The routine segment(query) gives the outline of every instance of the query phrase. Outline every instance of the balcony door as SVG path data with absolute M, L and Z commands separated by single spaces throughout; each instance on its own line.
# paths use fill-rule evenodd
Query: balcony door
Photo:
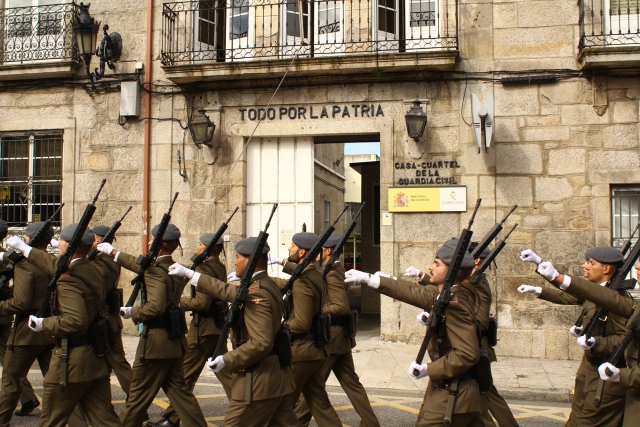
M 612 37 L 607 37 L 607 41 L 612 44 L 640 43 L 640 16 L 638 13 L 639 8 L 638 0 L 604 0 L 605 8 L 604 12 L 605 18 L 605 33 Z
M 220 60 L 224 58 L 223 49 L 223 41 L 224 35 L 222 31 L 225 10 L 218 0 L 202 0 L 198 2 L 198 6 L 194 13 L 195 30 L 194 35 L 194 47 L 193 60 L 200 60 L 207 59 L 216 60 Z
M 235 62 L 243 60 L 251 60 L 254 55 L 255 31 L 255 5 L 253 5 L 253 0 L 227 0 L 227 15 L 226 38 L 226 58 Z
M 373 39 L 375 42 L 373 51 L 398 51 L 399 47 L 399 41 L 400 37 L 398 33 L 400 27 L 399 22 L 400 14 L 398 8 L 398 0 L 375 0 L 373 15 L 374 20 L 373 31 Z
M 315 29 L 315 42 L 314 55 L 320 55 L 342 54 L 345 50 L 344 39 L 344 2 L 337 0 L 323 0 L 314 2 Z
M 436 1 L 422 0 L 407 0 L 405 11 L 405 16 L 406 52 L 414 50 L 423 49 L 429 46 L 432 40 L 440 37 L 439 23 L 440 11 L 438 10 Z
M 281 11 L 284 30 L 282 32 L 280 52 L 282 57 L 292 57 L 295 55 L 308 55 L 311 51 L 309 44 L 310 25 L 309 14 L 309 2 L 305 0 L 288 0 L 282 6 Z M 302 9 L 302 17 L 300 14 L 300 9 Z M 301 28 L 303 29 L 301 37 Z

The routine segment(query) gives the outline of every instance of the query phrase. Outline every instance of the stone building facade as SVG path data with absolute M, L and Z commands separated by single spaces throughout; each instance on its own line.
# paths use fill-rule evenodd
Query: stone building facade
M 498 355 L 568 359 L 582 355 L 567 331 L 579 312 L 575 307 L 556 307 L 515 291 L 521 283 L 544 285 L 531 266 L 519 262 L 517 254 L 530 247 L 563 271 L 579 274 L 587 247 L 617 243 L 616 221 L 623 218 L 638 220 L 637 203 L 623 212 L 616 191 L 636 197 L 640 186 L 639 128 L 638 28 L 613 28 L 611 22 L 590 22 L 591 10 L 583 10 L 572 0 L 398 2 L 398 10 L 383 2 L 292 2 L 288 10 L 268 0 L 216 7 L 205 1 L 164 4 L 160 1 L 93 0 L 90 15 L 123 36 L 122 58 L 93 87 L 72 47 L 71 17 L 52 11 L 48 1 L 0 0 L 0 141 L 3 152 L 3 182 L 13 182 L 7 165 L 23 157 L 7 155 L 12 137 L 61 134 L 62 187 L 57 202 L 64 201 L 63 224 L 77 220 L 103 178 L 108 178 L 93 223 L 112 223 L 130 204 L 134 208 L 123 224 L 116 246 L 134 254 L 141 251 L 141 234 L 159 220 L 175 191 L 179 193 L 172 220 L 183 232 L 181 261 L 187 262 L 201 233 L 213 231 L 237 205 L 242 213 L 230 223 L 227 254 L 231 254 L 234 242 L 255 230 L 248 207 L 275 202 L 299 204 L 297 196 L 281 191 L 287 182 L 301 183 L 305 169 L 286 176 L 287 158 L 281 150 L 272 176 L 255 174 L 250 145 L 277 141 L 277 147 L 295 147 L 293 160 L 306 147 L 328 142 L 336 153 L 310 155 L 325 158 L 321 169 L 313 162 L 310 170 L 338 188 L 345 168 L 330 161 L 339 155 L 339 144 L 357 141 L 380 141 L 380 215 L 387 213 L 387 190 L 438 173 L 439 182 L 467 186 L 466 213 L 396 213 L 380 225 L 380 270 L 400 276 L 408 265 L 427 269 L 439 245 L 465 227 L 477 198 L 483 199 L 473 230 L 478 239 L 515 204 L 519 205 L 505 226 L 519 224 L 489 275 L 495 295 L 492 311 L 500 322 Z M 416 309 L 383 296 L 380 303 L 382 337 L 391 341 L 420 342 L 425 331 L 415 321 Z M 492 98 L 493 133 L 489 150 L 479 150 L 472 124 L 471 93 L 483 103 Z M 184 126 L 201 107 L 217 127 L 210 146 L 196 146 Z M 120 118 L 120 83 L 124 81 L 140 81 L 140 111 L 138 117 Z M 416 98 L 428 117 L 425 133 L 416 141 L 407 135 L 405 115 Z M 272 236 L 298 223 L 283 213 L 272 226 Z M 278 190 L 278 200 L 255 199 L 256 188 Z M 30 188 L 29 179 L 8 201 L 29 210 L 31 205 L 12 200 Z M 36 174 L 38 155 L 32 154 L 28 174 Z M 321 214 L 315 200 L 315 230 Z M 146 177 L 149 205 L 143 203 Z M 304 41 L 295 24 L 303 22 Z M 44 43 L 54 36 L 61 45 Z M 59 53 L 42 59 L 42 51 Z M 296 12 L 302 3 L 303 19 Z M 609 0 L 599 7 L 609 10 Z

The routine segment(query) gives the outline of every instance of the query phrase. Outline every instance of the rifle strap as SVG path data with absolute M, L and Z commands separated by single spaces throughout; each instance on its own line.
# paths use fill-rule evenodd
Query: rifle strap
M 61 364 L 60 379 L 60 383 L 59 387 L 61 392 L 65 391 L 67 383 L 68 365 L 68 342 L 69 336 L 63 336 L 61 340 L 61 345 L 60 360 Z
M 452 379 L 449 389 L 449 393 L 443 425 L 445 427 L 451 427 L 452 423 L 453 412 L 458 392 L 459 380 L 459 376 Z
M 93 323 L 101 317 L 101 307 L 103 304 L 102 302 L 104 298 L 101 299 L 94 285 L 93 285 L 85 278 L 79 275 L 71 273 L 70 276 L 75 278 L 83 282 L 87 287 L 93 295 L 96 300 L 96 304 L 98 305 L 98 309 L 95 318 L 89 323 Z
M 309 280 L 316 288 L 320 294 L 320 304 L 318 310 L 316 314 L 321 314 L 323 301 L 324 297 L 324 293 L 320 285 L 319 285 L 313 280 L 309 277 L 304 276 L 300 276 L 299 278 L 303 278 Z
M 97 259 L 106 266 L 105 267 L 118 277 L 120 277 L 119 276 L 118 272 L 114 269 L 112 265 L 111 265 L 105 260 L 101 257 Z

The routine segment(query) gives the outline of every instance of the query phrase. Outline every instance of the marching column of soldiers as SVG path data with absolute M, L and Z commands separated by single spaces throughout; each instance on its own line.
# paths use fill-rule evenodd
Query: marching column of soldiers
M 256 237 L 244 238 L 235 244 L 235 271 L 228 273 L 220 259 L 226 222 L 214 233 L 202 234 L 190 268 L 174 261 L 173 254 L 180 247 L 181 231 L 170 222 L 170 210 L 151 231 L 148 254 L 137 258 L 116 249 L 115 233 L 121 224 L 89 226 L 95 202 L 86 209 L 80 221 L 62 228 L 59 241 L 54 240 L 50 221 L 28 224 L 24 239 L 13 235 L 5 241 L 12 251 L 0 248 L 0 360 L 3 368 L 0 401 L 0 427 L 9 426 L 13 415 L 25 416 L 41 405 L 40 426 L 91 426 L 206 427 L 207 423 L 193 391 L 204 366 L 216 374 L 229 401 L 223 426 L 308 426 L 312 417 L 320 427 L 338 427 L 342 424 L 328 397 L 325 385 L 332 371 L 360 417 L 360 427 L 381 426 L 356 372 L 351 351 L 355 344 L 357 316 L 348 303 L 351 284 L 363 284 L 380 293 L 417 307 L 417 321 L 427 329 L 419 357 L 407 368 L 412 379 L 429 379 L 415 426 L 518 426 L 516 419 L 492 382 L 490 363 L 495 361 L 497 321 L 489 315 L 493 296 L 485 272 L 504 246 L 507 236 L 490 251 L 489 247 L 502 228 L 497 225 L 481 242 L 471 242 L 470 227 L 441 245 L 426 272 L 410 265 L 403 274 L 416 279 L 403 280 L 381 272 L 345 271 L 339 257 L 358 217 L 342 235 L 331 226 L 320 236 L 305 232 L 293 235 L 287 260 L 270 253 L 267 227 Z M 522 284 L 517 290 L 557 304 L 582 306 L 581 316 L 569 330 L 585 353 L 575 378 L 575 391 L 567 426 L 635 426 L 640 412 L 640 306 L 629 296 L 625 279 L 633 267 L 640 273 L 640 242 L 627 255 L 632 239 L 620 250 L 610 247 L 595 247 L 585 252 L 584 277 L 565 275 L 530 249 L 521 252 L 520 261 L 536 264 L 535 271 L 549 283 L 544 287 Z M 142 327 L 133 364 L 126 360 L 122 337 L 123 319 Z M 170 402 L 159 421 L 149 420 L 147 411 L 161 387 Z M 119 282 L 122 267 L 136 274 L 134 293 L 125 305 Z M 118 416 L 112 403 L 110 375 L 113 370 L 127 398 Z M 26 375 L 36 360 L 43 375 L 42 403 L 35 395 Z M 269 265 L 281 265 L 289 280 L 269 276 Z M 6 239 L 8 224 L 0 219 L 0 239 Z M 49 245 L 59 247 L 60 257 L 46 252 Z M 188 328 L 184 311 L 192 311 L 192 322 Z

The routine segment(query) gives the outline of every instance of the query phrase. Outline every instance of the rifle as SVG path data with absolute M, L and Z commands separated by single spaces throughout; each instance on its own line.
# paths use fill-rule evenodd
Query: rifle
M 102 240 L 101 243 L 112 243 L 116 233 L 120 227 L 122 222 L 132 208 L 131 205 L 120 219 L 114 222 L 114 223 Z M 98 254 L 98 249 L 92 248 L 87 257 L 89 261 L 93 261 Z
M 13 278 L 14 268 L 17 263 L 24 259 L 23 255 L 19 254 L 14 250 L 10 250 L 5 256 L 10 261 L 4 271 L 0 272 L 2 276 L 0 279 L 0 290 L 4 289 L 8 282 Z M 34 236 L 30 241 L 28 245 L 32 247 L 45 235 L 46 235 L 52 226 L 51 224 L 56 215 L 58 214 L 65 204 L 63 202 L 49 219 L 43 223 Z
M 324 280 L 330 271 L 332 266 L 341 254 L 343 249 L 351 234 L 357 225 L 357 221 L 361 213 L 365 203 L 363 202 L 358 212 L 345 232 L 339 244 L 335 247 L 331 257 L 329 261 L 324 268 L 322 274 Z
M 438 331 L 438 347 L 441 348 L 444 338 L 444 320 L 445 310 L 451 298 L 451 291 L 464 257 L 467 251 L 473 233 L 471 228 L 482 199 L 478 199 L 474 210 L 467 228 L 463 229 L 454 253 L 453 261 L 449 266 L 443 289 L 438 299 L 433 306 L 431 318 L 426 334 L 415 362 L 420 365 L 423 360 L 430 342 L 434 334 Z M 418 375 L 419 371 L 415 368 L 414 375 Z M 445 415 L 445 425 L 447 420 Z
M 231 304 L 227 318 L 220 335 L 219 339 L 212 355 L 213 360 L 220 354 L 222 350 L 223 345 L 226 345 L 228 334 L 233 324 L 235 324 L 236 318 L 247 295 L 250 283 L 266 243 L 269 235 L 267 231 L 273 216 L 279 204 L 275 203 L 273 207 L 267 222 L 263 231 L 260 232 L 257 238 L 256 244 L 250 256 L 249 261 L 242 275 L 238 289 L 235 297 Z
M 87 205 L 83 214 L 78 223 L 78 225 L 69 243 L 65 254 L 59 257 L 56 266 L 56 271 L 52 279 L 48 285 L 46 295 L 41 306 L 35 317 L 41 318 L 48 317 L 48 310 L 52 294 L 56 284 L 61 275 L 66 272 L 73 255 L 78 247 L 83 236 L 96 209 L 95 205 L 100 194 L 107 180 L 103 179 L 98 190 L 91 203 Z M 34 321 L 30 326 L 35 327 Z
M 500 252 L 506 245 L 506 241 L 518 225 L 517 222 L 514 226 L 500 242 L 498 242 L 494 248 L 478 267 L 474 273 L 469 280 L 471 284 L 476 284 L 480 282 L 481 277 L 484 272 L 495 259 Z
M 146 255 L 139 255 L 136 262 L 140 267 L 138 273 L 131 282 L 134 288 L 126 305 L 126 307 L 132 307 L 139 293 L 144 280 L 144 273 L 156 259 L 162 247 L 163 237 L 169 224 L 171 217 L 171 212 L 179 193 L 176 192 L 171 202 L 168 211 L 163 216 L 159 225 L 156 237 L 154 238 L 150 247 Z
M 481 254 L 498 235 L 502 230 L 504 224 L 510 215 L 514 212 L 518 206 L 516 203 L 512 208 L 502 220 L 501 222 L 494 225 L 478 244 L 471 253 L 474 259 L 477 259 Z
M 620 249 L 620 251 L 624 257 L 626 254 L 631 246 L 631 242 L 633 237 L 640 227 L 640 220 L 631 234 L 629 238 L 625 243 Z
M 296 281 L 298 277 L 309 264 L 315 260 L 322 250 L 322 246 L 328 239 L 335 230 L 335 226 L 345 212 L 349 208 L 347 205 L 333 223 L 331 224 L 317 240 L 312 248 L 307 253 L 302 262 L 296 266 L 287 282 L 281 291 L 284 296 L 284 301 L 285 311 L 288 304 L 288 302 L 291 296 L 291 290 L 295 281 Z M 285 320 L 289 315 L 285 312 Z M 328 264 L 329 267 L 332 264 Z
M 192 257 L 193 265 L 189 268 L 194 271 L 195 271 L 199 265 L 203 263 L 211 254 L 215 248 L 219 239 L 220 239 L 228 227 L 228 224 L 239 209 L 237 206 L 225 223 L 224 221 L 215 234 L 210 242 L 201 254 L 197 254 Z M 198 348 L 199 344 L 199 334 L 200 314 L 194 310 L 193 315 L 195 331 L 195 335 L 194 348 Z M 196 294 L 196 288 L 191 285 L 191 298 L 195 298 Z

